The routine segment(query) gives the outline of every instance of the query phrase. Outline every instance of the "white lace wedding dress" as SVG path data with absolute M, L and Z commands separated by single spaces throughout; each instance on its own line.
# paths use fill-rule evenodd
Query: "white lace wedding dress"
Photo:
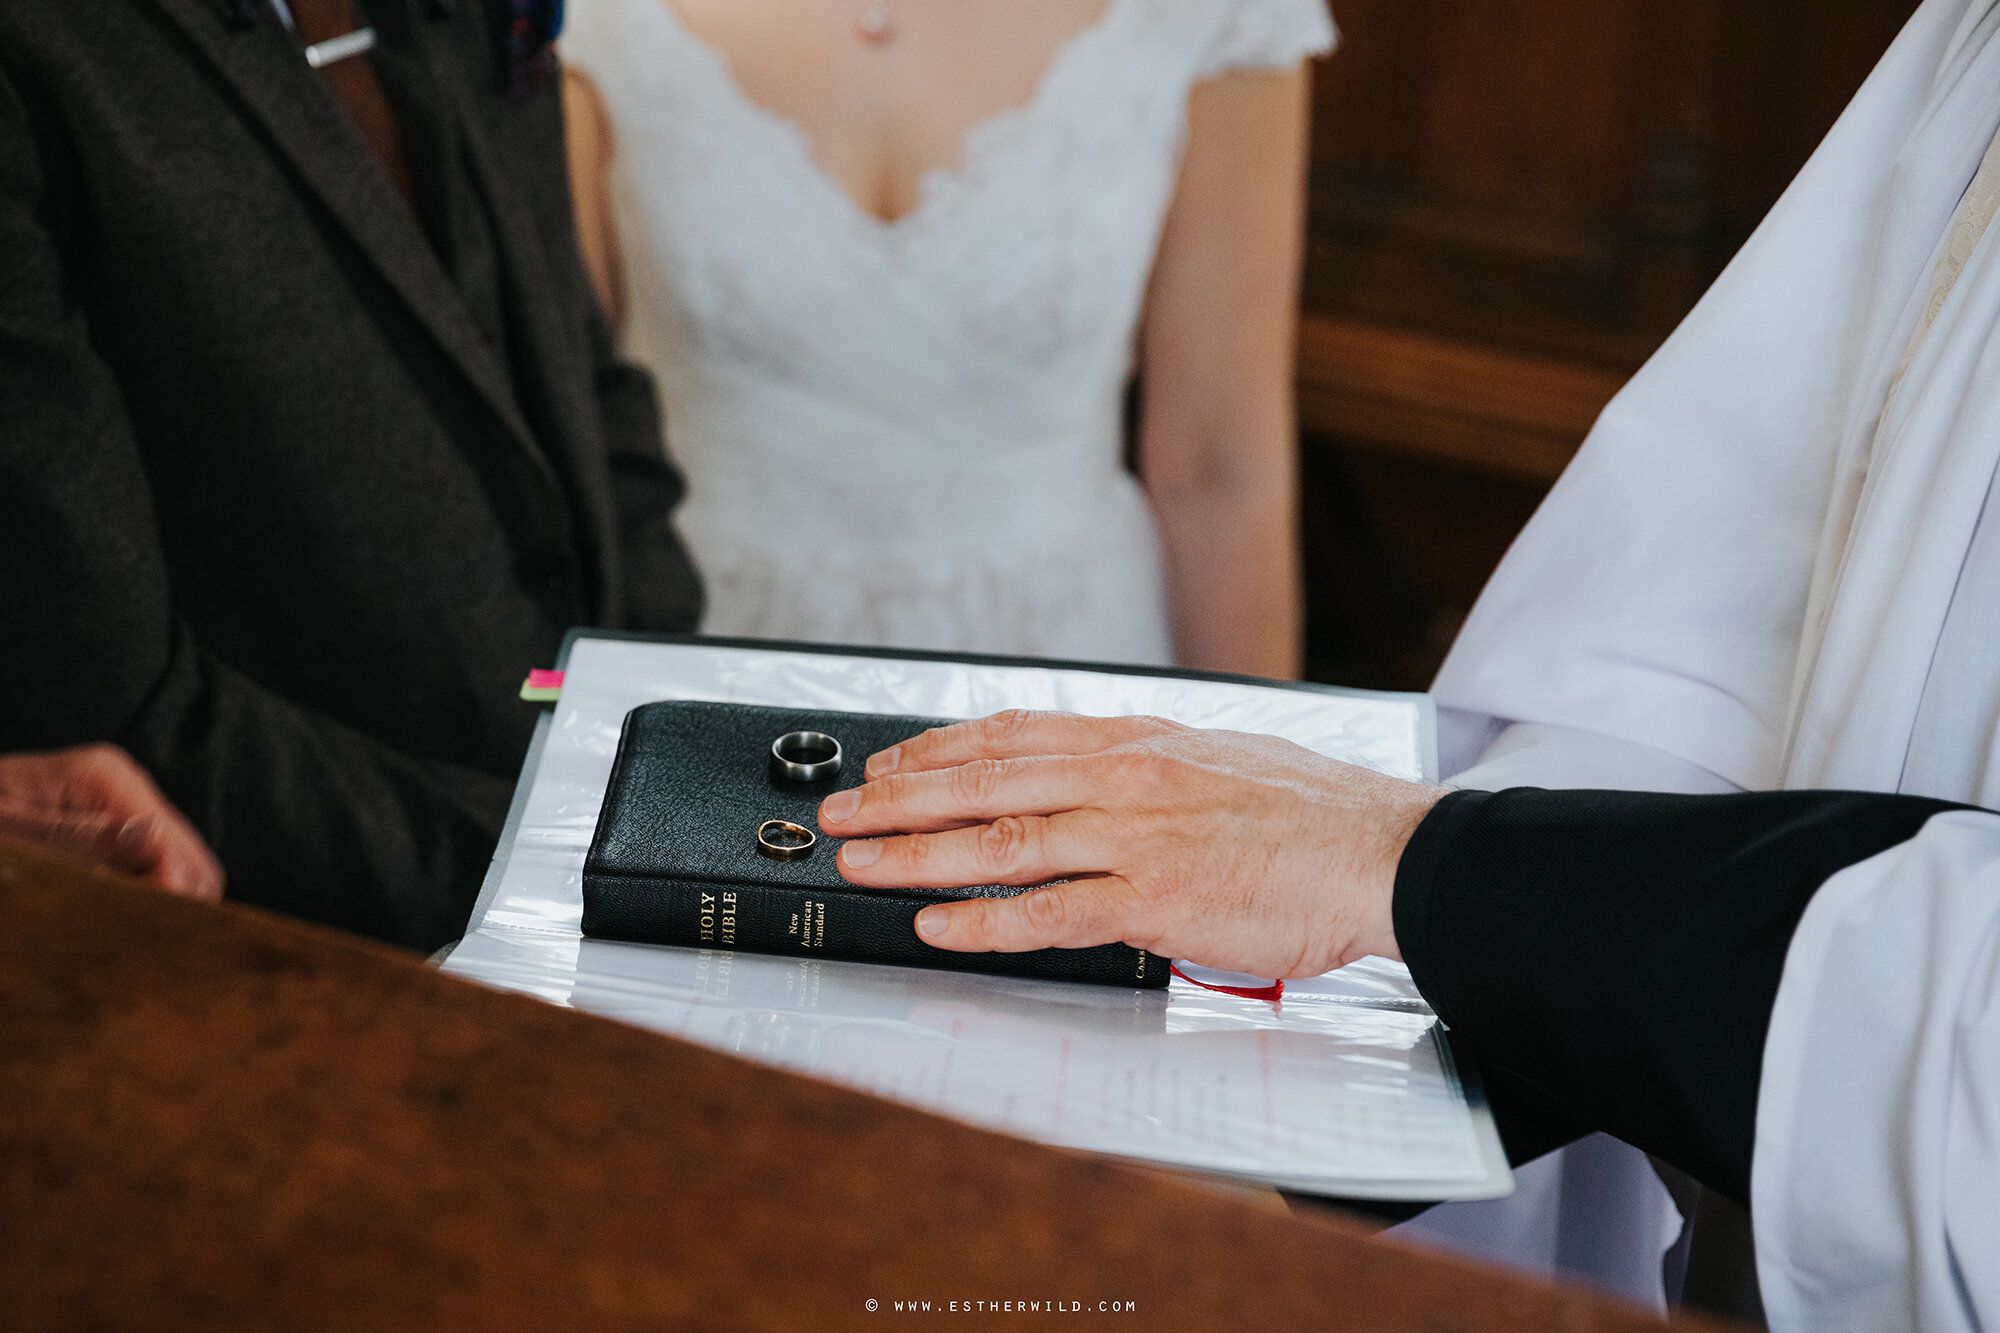
M 863 211 L 816 163 L 800 128 L 747 99 L 720 53 L 693 36 L 664 0 L 571 0 L 562 54 L 596 79 L 619 143 L 613 189 L 626 270 L 629 353 L 656 372 L 667 410 L 669 447 L 691 483 L 681 523 L 710 591 L 706 633 L 1131 662 L 1169 662 L 1172 655 L 1159 546 L 1145 497 L 1122 464 L 1122 403 L 1139 309 L 1177 174 L 1191 86 L 1234 67 L 1287 67 L 1333 41 L 1323 0 L 1108 0 L 1100 18 L 1060 48 L 1030 103 L 982 122 L 965 137 L 960 164 L 926 175 L 917 208 L 891 223 Z

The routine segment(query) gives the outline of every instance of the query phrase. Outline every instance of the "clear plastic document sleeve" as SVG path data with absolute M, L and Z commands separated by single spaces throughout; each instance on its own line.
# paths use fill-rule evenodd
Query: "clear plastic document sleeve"
M 1196 725 L 1280 734 L 1319 752 L 1413 779 L 1434 775 L 1431 706 L 1422 696 L 1333 691 L 1161 673 L 702 640 L 656 640 L 582 634 L 571 640 L 560 703 L 543 721 L 470 931 L 445 962 L 446 970 L 1033 1140 L 1336 1196 L 1425 1200 L 1497 1197 L 1513 1185 L 1477 1084 L 1457 1068 L 1441 1027 L 1400 966 L 1373 959 L 1311 981 L 1290 982 L 1280 1004 L 1229 996 L 1178 980 L 1162 991 L 582 939 L 580 875 L 626 712 L 640 703 L 676 698 L 968 718 L 1011 707 L 1051 708 L 1097 715 L 1149 713 Z M 1240 980 L 1186 969 L 1208 981 Z

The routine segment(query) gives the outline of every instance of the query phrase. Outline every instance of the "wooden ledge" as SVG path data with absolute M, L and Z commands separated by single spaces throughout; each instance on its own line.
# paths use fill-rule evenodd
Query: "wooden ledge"
M 1298 358 L 1299 422 L 1310 433 L 1336 438 L 1342 446 L 1541 481 L 1551 481 L 1564 469 L 1603 408 L 1628 378 L 1621 372 L 1337 317 L 1307 314 L 1301 322 Z
M 0 849 L 0 1283 L 10 1328 L 390 1329 L 860 1328 L 901 1326 L 893 1302 L 1061 1302 L 1098 1321 L 1097 1301 L 1135 1302 L 1125 1322 L 1182 1328 L 1634 1330 L 1658 1326 L 1643 1315 L 1579 1291 L 1555 1289 L 1373 1242 L 1359 1228 L 1277 1213 L 1155 1173 L 1029 1145 L 578 1013 L 445 977 L 396 952 L 236 906 L 213 909 L 96 879 L 30 853 Z M 1018 1311 L 969 1321 L 1020 1328 Z

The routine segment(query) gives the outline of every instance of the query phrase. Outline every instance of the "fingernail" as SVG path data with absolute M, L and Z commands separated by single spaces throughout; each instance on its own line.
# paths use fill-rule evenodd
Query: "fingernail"
M 836 793 L 826 798 L 821 807 L 821 816 L 824 821 L 843 822 L 852 818 L 858 811 L 861 799 L 858 791 L 849 790 Z
M 150 821 L 144 817 L 134 816 L 126 819 L 114 830 L 111 840 L 117 850 L 126 853 L 137 853 L 143 851 L 150 841 Z
M 936 940 L 941 938 L 947 933 L 949 914 L 944 908 L 933 907 L 921 910 L 915 919 L 916 928 L 919 934 L 928 939 Z
M 881 855 L 881 846 L 878 841 L 870 840 L 848 842 L 842 852 L 842 860 L 849 869 L 863 869 L 877 862 Z
M 900 762 L 900 746 L 887 749 L 871 756 L 866 765 L 867 777 L 874 778 L 895 772 Z

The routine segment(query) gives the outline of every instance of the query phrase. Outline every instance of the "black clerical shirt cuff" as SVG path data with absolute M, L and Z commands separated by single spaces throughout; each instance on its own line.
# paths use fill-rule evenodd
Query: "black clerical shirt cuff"
M 1823 792 L 1748 793 L 1719 796 L 1516 789 L 1448 794 L 1421 823 L 1401 859 L 1392 904 L 1397 941 L 1419 989 L 1485 1071 L 1505 1131 L 1508 1088 L 1670 1161 L 1725 1194 L 1746 1202 L 1762 1049 L 1790 938 L 1814 893 L 1832 874 L 1911 838 L 1933 814 L 1962 806 L 1915 797 Z

